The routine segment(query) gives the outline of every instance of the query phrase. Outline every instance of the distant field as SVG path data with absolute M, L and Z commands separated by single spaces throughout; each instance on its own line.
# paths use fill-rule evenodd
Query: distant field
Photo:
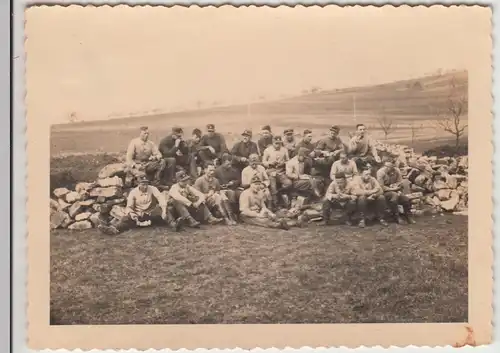
M 172 126 L 177 125 L 184 127 L 186 135 L 190 135 L 191 130 L 195 128 L 204 130 L 206 123 L 215 123 L 218 131 L 225 135 L 230 145 L 239 138 L 242 131 L 250 127 L 256 134 L 262 125 L 270 124 L 276 133 L 281 133 L 286 128 L 294 128 L 298 134 L 306 128 L 312 129 L 317 139 L 325 134 L 333 123 L 342 127 L 341 136 L 346 138 L 349 131 L 354 131 L 354 126 L 361 122 L 366 124 L 374 138 L 383 138 L 383 134 L 377 121 L 382 114 L 393 120 L 396 127 L 387 138 L 390 142 L 411 144 L 411 123 L 418 127 L 414 140 L 419 142 L 415 145 L 431 146 L 451 140 L 452 136 L 436 128 L 434 110 L 445 108 L 450 89 L 449 85 L 450 75 L 433 77 L 403 81 L 374 86 L 353 88 L 316 93 L 270 102 L 262 102 L 245 105 L 210 108 L 192 111 L 101 121 L 54 125 L 51 132 L 51 152 L 53 156 L 67 153 L 116 152 L 124 151 L 130 139 L 137 136 L 140 125 L 148 125 L 152 133 L 152 139 L 156 142 L 171 132 Z M 459 91 L 467 92 L 467 72 L 455 73 Z M 356 108 L 356 117 L 353 116 L 354 100 Z

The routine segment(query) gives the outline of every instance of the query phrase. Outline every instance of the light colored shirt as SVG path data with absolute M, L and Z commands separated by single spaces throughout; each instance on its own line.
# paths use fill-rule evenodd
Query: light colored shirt
M 149 140 L 145 141 L 138 137 L 133 139 L 129 144 L 126 155 L 126 162 L 130 165 L 136 163 L 144 162 L 148 161 L 151 156 L 161 159 L 162 155 L 159 150 L 155 143 Z
M 353 185 L 350 181 L 346 181 L 344 187 L 340 187 L 340 186 L 336 181 L 332 181 L 329 186 L 326 192 L 325 197 L 327 199 L 331 199 L 329 198 L 339 196 L 342 194 L 352 195 L 353 193 Z
M 352 193 L 357 196 L 365 196 L 369 192 L 374 192 L 374 195 L 377 196 L 382 195 L 382 189 L 379 183 L 374 177 L 370 176 L 369 180 L 365 182 L 361 176 L 355 176 L 352 181 Z
M 295 156 L 286 163 L 286 175 L 289 179 L 294 180 L 295 180 L 299 179 L 300 175 L 309 173 L 311 169 L 311 160 L 309 159 L 305 159 L 305 161 L 301 163 L 298 159 L 298 156 Z
M 127 200 L 127 204 L 126 208 L 128 213 L 132 212 L 135 213 L 149 213 L 159 204 L 161 208 L 166 208 L 166 200 L 163 194 L 154 186 L 148 185 L 146 191 L 142 191 L 137 187 L 130 191 Z
M 402 176 L 400 170 L 396 168 L 394 168 L 391 170 L 385 167 L 381 167 L 377 172 L 377 180 L 381 187 L 385 190 L 386 187 L 388 187 L 393 184 L 400 183 L 402 182 Z
M 261 165 L 257 165 L 255 169 L 250 166 L 245 167 L 242 171 L 242 178 L 241 183 L 242 187 L 246 188 L 246 187 L 250 186 L 251 182 L 251 180 L 255 175 L 259 177 L 263 184 L 267 187 L 271 184 L 270 183 L 268 175 L 265 168 Z
M 246 189 L 241 193 L 239 201 L 241 214 L 247 216 L 252 217 L 256 217 L 259 212 L 263 209 L 266 208 L 265 203 L 265 197 L 264 193 L 260 192 L 255 192 L 250 189 Z
M 186 185 L 186 187 L 182 187 L 177 183 L 170 188 L 169 192 L 169 196 L 174 200 L 180 202 L 188 207 L 192 203 L 198 201 L 205 201 L 205 195 L 200 191 L 190 185 Z
M 278 164 L 282 164 L 286 163 L 289 159 L 288 151 L 286 148 L 282 147 L 278 150 L 272 145 L 270 146 L 269 146 L 264 150 L 262 162 L 265 167 L 269 168 L 269 165 Z
M 354 176 L 358 175 L 358 170 L 356 164 L 353 160 L 349 160 L 345 163 L 340 160 L 333 162 L 330 172 L 330 178 L 331 180 L 335 180 L 335 174 L 339 173 L 341 172 L 345 174 L 348 179 L 350 179 Z
M 221 187 L 218 179 L 214 177 L 209 178 L 207 175 L 203 175 L 198 178 L 197 179 L 194 184 L 194 187 L 200 191 L 205 194 L 208 194 L 211 190 L 216 191 L 214 192 L 220 191 Z
M 349 143 L 349 153 L 355 156 L 361 157 L 365 157 L 371 154 L 373 157 L 377 157 L 378 153 L 375 147 L 373 140 L 369 137 L 365 135 L 364 137 L 358 140 L 359 136 L 353 136 Z

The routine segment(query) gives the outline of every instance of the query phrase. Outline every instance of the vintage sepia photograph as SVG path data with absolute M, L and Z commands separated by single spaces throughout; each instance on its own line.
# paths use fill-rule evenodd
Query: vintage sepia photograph
M 47 124 L 49 167 L 38 185 L 50 199 L 44 203 L 49 221 L 37 226 L 49 228 L 49 326 L 124 325 L 461 323 L 465 327 L 470 319 L 470 238 L 469 166 L 484 163 L 468 152 L 475 148 L 469 134 L 476 124 L 491 128 L 491 116 L 470 113 L 476 69 L 471 63 L 475 45 L 489 43 L 489 17 L 464 7 L 367 8 L 281 8 L 135 7 L 47 7 L 42 11 L 27 12 L 27 113 Z M 476 30 L 463 31 L 467 23 Z

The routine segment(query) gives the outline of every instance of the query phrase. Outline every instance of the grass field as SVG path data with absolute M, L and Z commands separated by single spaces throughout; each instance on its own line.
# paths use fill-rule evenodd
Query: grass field
M 60 230 L 51 232 L 51 324 L 290 323 L 449 322 L 467 322 L 467 217 L 449 215 L 420 218 L 417 225 L 406 227 L 392 224 L 387 229 L 377 225 L 364 229 L 341 226 L 294 229 L 287 232 L 239 225 L 233 228 L 219 226 L 175 234 L 166 233 L 165 229 L 132 230 L 115 237 L 105 237 L 94 229 L 83 232 Z M 311 127 L 317 139 L 333 124 L 342 126 L 341 135 L 344 139 L 358 121 L 366 123 L 375 139 L 383 137 L 377 122 L 380 105 L 397 126 L 389 136 L 389 142 L 409 144 L 419 152 L 451 142 L 452 137 L 435 128 L 429 106 L 442 107 L 447 96 L 447 76 L 396 82 L 391 84 L 332 91 L 271 102 L 261 102 L 246 106 L 219 107 L 186 112 L 93 122 L 54 125 L 51 134 L 51 188 L 63 186 L 72 187 L 78 181 L 94 181 L 100 168 L 120 158 L 114 152 L 123 153 L 130 139 L 137 136 L 139 125 L 148 125 L 156 142 L 171 131 L 173 125 L 183 126 L 186 132 L 213 122 L 231 145 L 245 128 L 252 128 L 256 133 L 263 124 L 271 124 L 274 130 L 280 132 L 288 126 L 298 131 Z M 352 99 L 356 95 L 357 119 L 352 118 Z M 415 138 L 411 139 L 410 122 L 418 126 Z M 467 74 L 458 75 L 466 90 Z
M 467 322 L 467 217 L 453 216 L 420 217 L 418 225 L 404 227 L 392 223 L 387 229 L 377 225 L 365 229 L 349 228 L 345 226 L 323 227 L 312 225 L 308 228 L 285 231 L 267 230 L 240 225 L 235 228 L 220 226 L 173 234 L 162 229 L 132 230 L 115 237 L 106 237 L 93 230 L 82 233 L 64 230 L 53 232 L 51 240 L 51 324 L 111 324 L 310 323 L 435 322 Z

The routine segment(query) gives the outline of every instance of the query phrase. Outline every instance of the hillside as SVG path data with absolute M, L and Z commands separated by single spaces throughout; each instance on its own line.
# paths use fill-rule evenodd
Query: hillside
M 431 126 L 434 119 L 433 110 L 445 108 L 447 98 L 450 94 L 450 79 L 455 78 L 457 92 L 466 93 L 468 85 L 467 71 L 458 72 L 369 86 L 332 90 L 278 100 L 255 103 L 248 105 L 237 105 L 147 116 L 53 125 L 51 137 L 52 153 L 77 152 L 85 152 L 98 150 L 111 151 L 122 151 L 129 139 L 137 134 L 137 128 L 142 125 L 149 126 L 153 134 L 152 138 L 156 141 L 168 133 L 173 125 L 180 125 L 184 127 L 187 134 L 195 127 L 203 129 L 207 123 L 215 123 L 218 130 L 226 134 L 238 136 L 241 129 L 250 128 L 256 133 L 263 124 L 271 124 L 276 132 L 280 132 L 287 127 L 293 127 L 300 131 L 305 128 L 313 129 L 316 135 L 321 135 L 328 126 L 335 124 L 351 130 L 356 123 L 362 122 L 368 125 L 376 137 L 381 137 L 376 119 L 383 113 L 399 125 L 390 138 L 398 140 L 404 138 L 409 139 L 410 134 L 409 130 L 411 122 L 419 124 L 420 134 L 429 138 L 449 137 Z M 91 131 L 94 142 L 86 141 L 86 136 Z M 352 115 L 355 104 L 356 118 Z

